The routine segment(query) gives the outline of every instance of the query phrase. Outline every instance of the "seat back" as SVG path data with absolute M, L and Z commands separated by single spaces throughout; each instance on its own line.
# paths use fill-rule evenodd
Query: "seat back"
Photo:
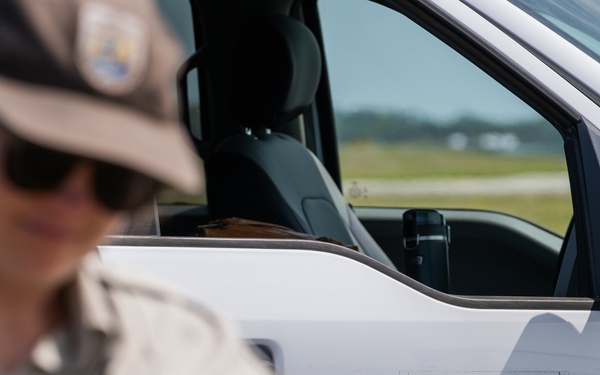
M 332 238 L 344 243 L 358 245 L 362 252 L 391 267 L 392 263 L 362 226 L 346 202 L 341 192 L 316 156 L 299 141 L 289 135 L 270 131 L 302 114 L 312 103 L 320 80 L 321 60 L 318 44 L 308 28 L 295 19 L 280 14 L 255 18 L 242 32 L 234 58 L 235 71 L 233 77 L 231 91 L 232 113 L 249 131 L 226 138 L 206 162 L 208 208 L 213 218 L 239 217 L 279 224 L 301 232 Z

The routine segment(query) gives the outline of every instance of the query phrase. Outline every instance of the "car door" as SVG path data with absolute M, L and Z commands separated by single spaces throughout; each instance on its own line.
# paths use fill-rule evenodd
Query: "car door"
M 513 73 L 501 65 L 504 54 L 520 54 L 513 46 L 499 52 L 500 39 L 491 35 L 478 35 L 489 50 L 483 52 L 454 34 L 471 30 L 450 30 L 462 22 L 453 11 L 467 7 L 462 4 L 419 6 L 391 3 L 379 4 L 361 1 L 343 2 L 322 0 L 314 5 L 320 16 L 320 33 L 327 58 L 330 99 L 323 94 L 319 106 L 333 107 L 333 119 L 320 120 L 320 126 L 334 128 L 339 156 L 342 190 L 369 231 L 399 267 L 403 268 L 402 215 L 409 208 L 432 208 L 440 210 L 446 217 L 452 230 L 450 251 L 451 285 L 458 294 L 553 295 L 563 241 L 573 214 L 570 176 L 577 167 L 572 165 L 567 169 L 568 160 L 576 153 L 565 140 L 581 118 L 576 114 L 559 114 L 557 105 L 532 96 L 533 89 L 542 90 L 534 77 L 528 82 L 518 76 L 520 69 L 538 70 L 530 63 L 513 63 Z M 439 6 L 448 9 L 452 14 L 434 15 Z M 404 16 L 390 8 L 404 11 Z
M 356 164 L 375 152 L 372 139 L 346 150 L 339 125 L 352 122 L 336 112 L 336 72 L 357 66 L 361 69 L 348 72 L 337 84 L 350 84 L 351 78 L 381 72 L 392 90 L 406 88 L 392 79 L 396 70 L 402 70 L 402 61 L 393 55 L 381 57 L 376 54 L 377 41 L 359 38 L 371 34 L 372 28 L 381 28 L 392 42 L 401 37 L 414 40 L 416 31 L 425 30 L 433 42 L 439 39 L 459 53 L 430 59 L 466 61 L 493 78 L 508 97 L 508 110 L 521 105 L 542 125 L 519 124 L 541 130 L 532 139 L 549 138 L 565 149 L 560 158 L 551 153 L 549 160 L 504 154 L 514 147 L 519 125 L 513 117 L 503 128 L 494 123 L 475 138 L 492 149 L 475 150 L 461 149 L 471 138 L 467 128 L 433 134 L 440 128 L 413 116 L 398 117 L 396 113 L 359 113 L 368 131 L 358 138 L 373 134 L 374 124 L 405 136 L 409 128 L 429 134 L 428 142 L 409 140 L 410 149 L 397 151 L 398 143 L 384 144 L 383 160 L 393 172 L 402 164 L 417 165 L 424 153 L 449 152 L 437 157 L 434 166 L 452 158 L 456 164 L 451 167 L 464 182 L 464 164 L 486 162 L 481 170 L 499 168 L 502 163 L 529 173 L 535 161 L 551 179 L 538 181 L 534 192 L 551 185 L 552 178 L 566 175 L 568 193 L 552 191 L 543 201 L 529 195 L 516 206 L 534 203 L 528 207 L 559 205 L 560 227 L 544 227 L 545 216 L 520 218 L 509 212 L 506 197 L 482 201 L 501 204 L 475 210 L 457 205 L 438 205 L 434 199 L 421 205 L 441 210 L 452 226 L 450 270 L 454 289 L 444 294 L 351 250 L 329 244 L 288 240 L 232 240 L 178 237 L 115 237 L 100 248 L 104 261 L 130 266 L 170 281 L 191 296 L 238 321 L 243 336 L 264 349 L 278 374 L 489 374 L 595 374 L 600 364 L 598 349 L 600 330 L 597 308 L 597 227 L 599 170 L 596 148 L 599 136 L 600 112 L 595 101 L 545 58 L 479 9 L 459 0 L 360 2 L 376 11 L 376 23 L 367 23 L 369 9 L 361 8 L 348 16 L 349 0 L 324 5 L 328 0 L 306 1 L 290 12 L 306 22 L 321 41 L 328 65 L 313 112 L 305 115 L 309 144 L 335 177 L 339 168 L 344 177 L 347 159 Z M 388 253 L 402 259 L 402 214 L 416 199 L 404 203 L 357 207 L 374 196 L 376 185 L 364 185 L 378 179 L 350 174 L 348 179 L 337 178 L 361 218 Z M 370 90 L 368 97 L 407 101 L 419 92 L 386 91 L 381 97 L 372 80 L 360 81 L 359 89 Z M 359 54 L 371 54 L 378 60 L 392 60 L 391 69 L 367 65 Z M 385 26 L 407 21 L 413 29 L 405 34 L 389 33 Z M 350 28 L 340 29 L 337 42 L 326 22 L 350 21 Z M 461 81 L 444 97 L 448 101 L 471 82 Z M 501 99 L 478 87 L 475 94 L 498 104 Z M 336 65 L 333 48 L 349 47 L 349 52 Z M 430 99 L 446 76 L 442 74 L 424 96 Z M 418 44 L 412 50 L 396 46 L 406 55 L 415 54 L 426 45 Z M 437 197 L 423 181 L 415 188 Z M 542 27 L 529 16 L 526 25 L 533 30 Z M 413 175 L 423 179 L 425 167 L 417 167 Z M 404 70 L 406 82 L 419 72 Z M 398 190 L 412 184 L 412 179 L 403 179 Z M 365 170 L 382 170 L 373 161 Z M 361 45 L 374 48 L 371 52 L 358 51 Z M 442 73 L 453 76 L 459 71 L 453 68 Z M 394 46 L 384 45 L 383 50 L 391 54 Z M 457 183 L 446 179 L 441 188 Z M 514 176 L 513 168 L 500 177 Z M 382 133 L 386 141 L 394 138 L 388 133 Z M 461 152 L 469 157 L 458 160 Z M 416 64 L 422 69 L 427 61 Z

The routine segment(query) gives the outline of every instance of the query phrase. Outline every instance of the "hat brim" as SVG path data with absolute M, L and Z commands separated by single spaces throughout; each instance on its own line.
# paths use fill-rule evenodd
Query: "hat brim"
M 72 91 L 18 82 L 0 77 L 0 121 L 3 126 L 20 137 L 43 146 L 123 166 L 138 171 L 166 184 L 190 194 L 200 192 L 203 183 L 201 163 L 195 153 L 184 128 L 174 121 L 162 121 L 142 113 L 108 101 Z

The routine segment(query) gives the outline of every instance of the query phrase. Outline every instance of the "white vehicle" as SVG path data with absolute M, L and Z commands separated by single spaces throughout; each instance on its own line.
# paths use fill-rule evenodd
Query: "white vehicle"
M 176 204 L 160 197 L 153 234 L 113 236 L 100 249 L 104 261 L 132 267 L 170 282 L 238 322 L 244 337 L 259 347 L 271 361 L 277 374 L 296 375 L 386 374 L 395 375 L 592 374 L 600 371 L 600 158 L 600 3 L 591 0 L 366 0 L 195 0 L 163 1 L 162 5 L 191 53 L 179 78 L 185 119 L 207 170 L 207 198 L 200 203 Z M 448 263 L 443 266 L 449 273 L 446 291 L 413 274 L 409 278 L 402 243 L 412 239 L 403 233 L 403 216 L 408 209 L 425 206 L 438 210 L 452 229 Z M 223 217 L 240 217 L 287 226 L 298 232 L 327 237 L 358 246 L 360 251 L 320 241 L 289 239 L 198 238 L 197 226 Z M 563 198 L 570 224 L 549 229 L 534 217 L 521 218 L 509 205 L 526 206 L 528 211 L 550 207 Z M 359 176 L 346 172 L 373 154 L 372 144 L 411 151 L 389 161 L 391 168 L 371 162 Z M 540 150 L 560 156 L 565 170 L 529 173 L 527 157 Z M 494 176 L 474 177 L 465 172 L 450 180 L 450 169 L 470 168 L 469 162 L 501 155 L 485 170 Z M 426 167 L 417 163 L 441 149 L 448 151 L 431 164 L 442 169 L 435 181 L 419 175 Z M 410 176 L 397 182 L 372 174 L 381 169 L 393 173 L 406 166 L 417 166 Z M 473 197 L 496 202 L 492 212 L 488 206 L 460 205 Z M 476 125 L 502 122 L 476 134 L 465 123 L 477 117 Z M 405 196 L 405 203 L 378 201 L 388 189 L 391 197 Z M 451 167 L 443 163 L 462 153 L 468 156 Z M 543 129 L 527 140 L 522 129 Z M 414 137 L 426 128 L 427 143 Z M 443 195 L 454 203 L 437 205 Z M 516 169 L 500 175 L 493 174 L 503 168 Z M 540 221 L 552 215 L 541 210 Z

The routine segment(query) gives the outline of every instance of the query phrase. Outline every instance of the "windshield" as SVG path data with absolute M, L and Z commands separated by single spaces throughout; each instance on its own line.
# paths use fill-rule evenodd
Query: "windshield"
M 596 0 L 508 0 L 535 18 L 576 46 L 600 63 L 600 21 L 600 1 Z

